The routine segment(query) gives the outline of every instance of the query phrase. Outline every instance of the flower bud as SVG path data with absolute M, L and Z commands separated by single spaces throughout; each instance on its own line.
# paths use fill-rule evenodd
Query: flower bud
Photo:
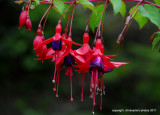
M 89 42 L 89 36 L 88 32 L 85 32 L 83 35 L 83 44 L 88 44 Z
M 27 28 L 30 32 L 31 31 L 32 25 L 31 21 L 29 17 L 30 16 L 27 16 L 26 23 L 25 22 L 26 30 Z
M 56 29 L 56 33 L 61 33 L 62 29 L 61 24 L 57 24 Z
M 132 18 L 130 15 L 128 16 L 127 16 L 125 21 L 125 25 L 129 25 Z
M 34 50 L 36 51 L 37 56 L 39 56 L 39 54 L 41 51 L 42 47 L 38 48 L 41 43 L 42 43 L 42 35 L 41 37 L 42 33 L 41 29 L 38 29 L 37 31 L 37 35 L 34 40 L 33 43 Z
M 19 19 L 19 26 L 20 24 L 19 29 L 24 25 L 25 25 L 27 19 L 28 9 L 28 4 L 25 8 L 25 10 L 21 12 Z
M 119 33 L 119 35 L 116 42 L 120 47 L 124 39 L 123 36 L 122 32 L 120 35 Z

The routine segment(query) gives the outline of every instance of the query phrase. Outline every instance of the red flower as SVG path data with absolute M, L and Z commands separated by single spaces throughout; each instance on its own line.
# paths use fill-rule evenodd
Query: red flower
M 91 53 L 91 49 L 89 45 L 89 36 L 88 32 L 85 32 L 83 35 L 83 43 L 82 47 L 76 50 L 75 49 L 75 54 L 77 54 L 81 56 L 86 60 L 87 60 Z M 82 79 L 82 88 L 81 101 L 83 101 L 83 94 L 84 82 L 86 78 L 84 77 L 86 77 L 85 70 L 81 70 L 81 72 L 78 72 L 80 78 L 80 73 L 83 72 Z
M 73 75 L 72 70 L 72 66 L 75 62 L 75 61 L 79 64 L 81 64 L 85 62 L 85 60 L 79 55 L 75 54 L 73 50 L 71 49 L 72 47 L 73 42 L 75 44 L 72 40 L 72 39 L 69 35 L 68 39 L 61 38 L 66 44 L 66 49 L 62 52 L 61 50 L 58 55 L 60 56 L 57 56 L 58 58 L 56 60 L 55 69 L 54 77 L 53 79 L 53 83 L 55 83 L 55 85 L 54 92 L 56 89 L 57 86 L 57 89 L 58 92 L 59 77 L 59 74 L 61 70 L 63 65 L 65 65 L 67 68 L 65 75 L 69 76 L 70 74 L 70 78 L 71 92 L 71 101 L 73 101 L 72 92 L 72 77 Z M 58 98 L 58 93 L 57 91 L 56 95 Z M 55 53 L 55 58 L 56 58 L 56 54 Z M 56 78 L 56 74 L 57 72 L 57 76 Z M 78 45 L 80 44 L 75 43 Z M 57 85 L 56 87 L 56 83 Z
M 80 70 L 78 70 L 79 73 L 86 72 L 90 72 L 91 74 L 90 91 L 90 97 L 93 98 L 93 107 L 92 112 L 94 112 L 95 101 L 95 97 L 98 92 L 99 91 L 100 91 L 101 99 L 100 109 L 102 109 L 102 94 L 104 91 L 104 81 L 103 74 L 105 73 L 113 70 L 113 68 L 117 68 L 122 65 L 129 64 L 125 62 L 112 62 L 108 61 L 109 57 L 117 56 L 115 55 L 104 55 L 102 52 L 103 46 L 102 41 L 101 39 L 97 39 L 95 45 L 95 47 L 92 53 L 89 58 L 88 58 L 84 64 L 74 66 L 76 67 Z M 99 88 L 99 84 L 99 80 L 98 80 L 99 78 L 101 83 Z
M 68 40 L 63 38 L 61 35 L 62 28 L 60 23 L 58 23 L 58 25 L 56 27 L 56 33 L 53 37 L 48 39 L 44 41 L 43 41 L 42 45 L 41 43 L 39 47 L 43 47 L 41 46 L 48 44 L 52 42 L 52 46 L 53 50 L 58 51 L 60 51 L 62 47 L 62 41 L 69 42 L 76 45 L 80 45 L 72 41 L 68 41 Z

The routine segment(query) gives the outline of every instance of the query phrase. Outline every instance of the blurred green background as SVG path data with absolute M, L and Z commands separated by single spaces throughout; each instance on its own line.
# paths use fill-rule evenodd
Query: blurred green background
M 16 5 L 13 1 L 5 0 L 0 0 L 1 15 L 0 22 L 0 99 L 0 115 L 91 115 L 92 103 L 92 99 L 89 98 L 89 87 L 90 79 L 88 74 L 84 89 L 84 102 L 80 102 L 81 94 L 81 82 L 76 80 L 78 76 L 75 72 L 73 78 L 73 91 L 74 101 L 70 103 L 70 86 L 69 79 L 64 74 L 65 70 L 64 68 L 60 76 L 59 98 L 56 98 L 53 88 L 52 80 L 54 72 L 54 64 L 49 59 L 43 63 L 34 60 L 36 56 L 33 50 L 32 43 L 36 34 L 37 26 L 48 5 L 40 5 L 30 12 L 30 17 L 33 25 L 32 32 L 26 31 L 24 27 L 20 30 L 18 30 L 18 23 L 22 5 Z M 110 73 L 104 75 L 105 79 L 106 94 L 103 98 L 103 107 L 102 111 L 99 110 L 100 100 L 100 96 L 97 94 L 95 110 L 96 115 L 117 114 L 127 114 L 131 115 L 136 113 L 113 113 L 112 109 L 157 109 L 153 114 L 160 115 L 160 53 L 158 53 L 158 47 L 152 50 L 152 47 L 149 38 L 157 29 L 154 25 L 149 22 L 142 30 L 139 30 L 138 24 L 134 21 L 125 37 L 125 41 L 122 47 L 117 46 L 116 42 L 115 42 L 118 35 L 122 30 L 124 26 L 123 22 L 124 20 L 119 13 L 115 17 L 111 6 L 110 4 L 106 11 L 104 26 L 104 33 L 103 33 L 105 48 L 105 54 L 114 54 L 119 53 L 119 54 L 114 61 L 132 62 L 130 64 L 119 68 Z M 86 23 L 90 14 L 90 10 L 84 10 L 81 6 L 77 6 L 74 15 L 72 32 L 73 36 L 73 40 L 79 43 L 82 43 L 82 37 Z M 59 14 L 52 10 L 47 21 L 44 32 L 46 38 L 52 37 L 55 32 L 55 27 L 60 16 Z M 90 31 L 90 43 L 91 45 L 95 34 Z M 135 3 L 127 4 L 127 8 L 131 8 Z M 63 29 L 65 26 L 66 19 L 62 21 Z M 142 114 L 146 115 L 152 113 L 144 112 Z M 77 47 L 72 48 L 76 49 Z

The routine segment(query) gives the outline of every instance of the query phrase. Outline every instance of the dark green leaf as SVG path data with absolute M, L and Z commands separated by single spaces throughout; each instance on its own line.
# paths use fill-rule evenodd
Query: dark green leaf
M 87 0 L 80 0 L 78 1 L 80 2 L 76 1 L 83 6 L 85 9 L 86 7 L 92 10 L 93 12 L 95 9 L 95 8 L 93 4 Z
M 160 41 L 160 32 L 157 32 L 157 33 L 152 43 L 152 50 L 154 48 L 156 44 Z
M 101 17 L 102 12 L 104 7 L 104 4 L 102 4 L 100 5 L 95 8 L 97 13 L 95 13 L 93 12 L 91 16 L 90 21 L 89 23 L 92 30 L 94 32 L 95 29 L 99 24 Z M 104 19 L 105 12 L 105 10 L 102 17 L 102 23 Z
M 148 17 L 152 23 L 158 26 L 159 29 L 160 27 L 160 14 L 157 8 L 153 5 L 151 5 L 145 4 L 144 7 L 141 5 L 139 7 L 140 15 L 143 16 Z
M 111 4 L 112 3 L 115 16 L 118 12 L 119 12 L 122 6 L 122 0 L 110 0 Z
M 122 6 L 120 10 L 120 12 L 123 18 L 125 17 L 126 11 L 126 6 L 124 2 L 122 0 Z
M 139 24 L 140 29 L 142 29 L 145 25 L 147 23 L 148 19 L 148 18 L 140 15 L 139 10 L 138 9 L 139 7 L 137 7 L 135 8 L 135 6 L 130 9 L 129 13 L 131 13 L 132 11 L 134 12 L 132 13 L 132 17 L 136 13 L 136 15 L 134 16 L 134 19 L 137 21 L 138 24 Z M 138 12 L 136 13 L 137 10 L 138 10 Z M 133 11 L 133 9 L 135 10 Z M 135 9 L 134 8 L 135 8 Z

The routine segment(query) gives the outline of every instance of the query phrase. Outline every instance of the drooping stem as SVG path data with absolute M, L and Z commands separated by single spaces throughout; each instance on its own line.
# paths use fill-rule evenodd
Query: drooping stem
M 124 29 L 122 31 L 123 37 L 124 37 L 130 26 L 133 21 L 134 16 L 136 15 L 139 9 L 139 7 L 134 13 L 132 16 L 133 17 L 128 25 L 125 25 Z
M 98 33 L 100 30 L 100 28 L 102 20 L 103 15 L 106 8 L 109 3 L 109 0 L 106 0 L 103 10 L 101 16 L 99 24 L 97 30 L 95 37 L 96 40 Z
M 68 14 L 67 22 L 65 30 L 65 32 L 63 33 L 67 34 L 69 22 L 71 18 L 70 11 Z
M 72 5 L 76 3 L 76 1 L 73 2 L 66 8 L 64 12 L 60 18 L 60 20 L 61 20 L 63 16 L 66 12 Z
M 130 14 L 128 15 L 131 16 L 132 15 L 134 11 L 144 0 L 141 0 L 134 8 Z
M 47 13 L 53 5 L 53 2 L 48 8 L 42 17 L 39 24 L 41 25 L 42 21 Z
M 44 22 L 43 27 L 43 31 L 45 26 L 45 25 L 49 15 L 50 9 L 49 9 L 48 13 Z
M 76 6 L 76 4 L 75 4 L 72 11 L 72 14 L 70 26 L 70 30 L 69 35 L 71 35 L 72 24 L 73 20 L 74 11 Z
M 91 16 L 93 13 L 93 11 L 92 11 L 87 22 L 87 25 L 89 25 L 89 23 Z M 99 1 L 95 6 L 95 7 L 99 5 L 101 1 Z

